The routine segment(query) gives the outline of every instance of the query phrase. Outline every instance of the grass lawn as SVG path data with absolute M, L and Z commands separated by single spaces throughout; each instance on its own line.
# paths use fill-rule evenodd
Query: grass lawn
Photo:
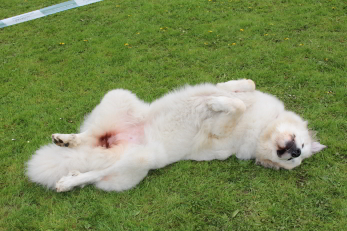
M 116 1 L 107 0 L 20 24 L 0 29 L 0 172 L 0 230 L 252 230 L 345 230 L 347 226 L 347 184 L 346 53 L 347 24 L 346 19 L 346 4 L 339 0 L 269 0 L 255 1 L 229 0 L 158 0 Z M 86 114 L 91 111 L 109 89 L 128 88 L 146 101 L 150 101 L 179 86 L 207 82 L 215 83 L 240 78 L 249 78 L 255 81 L 258 89 L 275 95 L 285 102 L 286 107 L 301 115 L 309 121 L 309 127 L 317 131 L 320 141 L 329 147 L 291 171 L 266 169 L 250 161 L 239 161 L 234 156 L 225 161 L 200 162 L 184 161 L 151 172 L 136 188 L 120 193 L 107 193 L 90 186 L 64 193 L 49 191 L 29 181 L 25 175 L 25 163 L 38 147 L 51 142 L 51 133 L 75 133 Z M 3 0 L 0 9 L 0 20 L 59 3 L 65 0 Z

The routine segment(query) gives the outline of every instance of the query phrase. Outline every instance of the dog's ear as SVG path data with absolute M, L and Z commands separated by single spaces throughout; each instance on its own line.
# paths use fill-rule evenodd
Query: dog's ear
M 316 142 L 316 138 L 317 132 L 312 130 L 309 130 L 309 134 L 311 138 L 312 142 L 311 146 L 311 150 L 312 154 L 314 154 L 319 152 L 323 149 L 327 147 L 326 146 L 321 144 L 317 141 Z
M 318 142 L 314 141 L 313 143 L 312 141 L 311 148 L 312 154 L 314 154 L 321 151 L 322 149 L 326 148 L 326 146 L 321 144 Z

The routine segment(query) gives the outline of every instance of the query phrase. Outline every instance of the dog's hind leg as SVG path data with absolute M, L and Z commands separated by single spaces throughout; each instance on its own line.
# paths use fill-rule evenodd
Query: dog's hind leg
M 121 191 L 130 189 L 137 185 L 141 180 L 147 176 L 149 170 L 147 169 L 137 168 L 139 169 L 129 169 L 128 171 L 122 172 L 117 172 L 111 173 L 103 177 L 98 181 L 95 184 L 96 187 L 103 190 L 108 191 Z
M 89 184 L 93 184 L 97 187 L 103 190 L 110 191 L 121 191 L 129 189 L 133 187 L 139 183 L 147 174 L 150 169 L 153 169 L 153 155 L 150 154 L 152 151 L 142 146 L 131 150 L 133 151 L 123 154 L 123 158 L 122 158 L 104 169 L 93 170 L 89 171 L 83 173 L 75 170 L 69 172 L 69 174 L 61 178 L 56 184 L 56 188 L 57 192 L 61 192 L 68 191 L 77 186 L 83 186 Z
M 75 186 L 80 186 L 82 187 L 89 184 L 95 184 L 95 186 L 103 190 L 108 191 L 121 191 L 129 189 L 133 187 L 139 183 L 148 173 L 148 169 L 136 169 L 136 170 L 132 168 L 126 171 L 120 171 L 112 168 L 112 170 L 108 169 L 99 171 L 92 171 L 81 173 L 79 171 L 75 170 L 70 171 L 68 175 L 61 178 L 56 184 L 56 192 L 63 192 L 72 190 Z
M 77 134 L 61 134 L 57 133 L 52 135 L 52 140 L 56 145 L 64 147 L 76 147 L 80 145 L 100 146 L 100 143 L 107 143 L 105 139 L 121 131 L 123 132 L 140 125 L 143 124 L 148 111 L 149 105 L 138 99 L 135 94 L 133 94 L 129 91 L 121 89 L 116 89 L 107 93 L 101 101 L 86 118 L 81 128 L 81 133 Z
M 149 105 L 136 97 L 136 95 L 127 90 L 120 89 L 116 89 L 109 92 L 105 95 L 101 101 L 86 118 L 81 128 L 81 133 L 86 131 L 90 133 L 101 135 L 105 132 L 116 130 L 121 130 L 126 129 L 130 126 L 142 123 L 146 117 L 149 109 Z
M 89 184 L 95 184 L 99 188 L 106 191 L 121 191 L 129 189 L 133 187 L 139 183 L 148 173 L 149 169 L 140 167 L 135 165 L 133 166 L 124 166 L 116 165 L 104 170 L 99 170 L 82 173 L 76 170 L 71 171 L 65 176 L 60 179 L 56 184 L 56 188 L 57 192 L 63 192 L 68 191 L 72 189 L 77 186 L 81 186 L 82 187 Z
M 57 134 L 52 134 L 52 139 L 53 143 L 59 146 L 64 147 L 76 147 L 80 145 L 85 139 L 85 133 L 75 134 L 63 134 L 55 133 Z
M 239 80 L 233 80 L 226 82 L 217 84 L 217 87 L 228 91 L 237 92 L 250 92 L 255 90 L 255 84 L 252 80 L 246 79 L 243 79 Z
M 81 186 L 82 187 L 86 185 L 95 183 L 99 181 L 103 178 L 105 177 L 107 170 L 93 171 L 86 172 L 82 173 L 76 170 L 70 170 L 68 174 L 60 179 L 56 184 L 56 191 L 59 192 L 63 192 L 72 190 L 73 188 L 77 186 Z

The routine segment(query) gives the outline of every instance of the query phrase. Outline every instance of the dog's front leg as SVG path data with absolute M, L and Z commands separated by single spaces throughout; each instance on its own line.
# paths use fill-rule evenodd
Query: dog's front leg
M 246 106 L 243 101 L 237 98 L 232 97 L 220 96 L 210 96 L 206 102 L 208 107 L 209 108 L 213 111 L 218 112 L 224 112 L 228 114 L 232 113 L 233 114 L 242 113 L 246 110 Z
M 217 87 L 228 91 L 235 92 L 250 92 L 255 90 L 255 84 L 252 80 L 248 79 L 242 79 L 238 80 L 233 80 L 226 82 L 217 84 Z

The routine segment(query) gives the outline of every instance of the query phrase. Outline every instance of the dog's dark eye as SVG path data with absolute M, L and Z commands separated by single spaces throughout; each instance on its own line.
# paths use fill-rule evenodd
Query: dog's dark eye
M 278 150 L 277 151 L 278 156 L 279 155 L 283 155 L 286 151 L 286 149 L 280 149 Z
M 302 145 L 302 148 L 304 148 L 304 142 Z

